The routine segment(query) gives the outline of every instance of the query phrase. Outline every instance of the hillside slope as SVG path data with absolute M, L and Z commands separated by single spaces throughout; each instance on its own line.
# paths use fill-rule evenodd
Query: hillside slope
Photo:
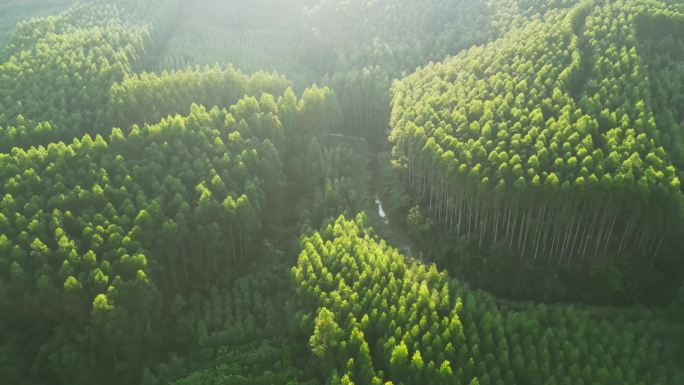
M 395 161 L 402 166 L 409 189 L 434 222 L 481 245 L 506 245 L 525 263 L 555 265 L 596 264 L 608 256 L 625 256 L 653 260 L 661 253 L 673 226 L 680 223 L 682 197 L 677 167 L 682 138 L 677 126 L 682 89 L 675 86 L 658 88 L 665 81 L 682 82 L 676 68 L 681 66 L 683 15 L 656 1 L 583 2 L 567 12 L 548 12 L 543 20 L 533 21 L 486 46 L 475 47 L 445 62 L 426 66 L 394 86 L 391 139 Z

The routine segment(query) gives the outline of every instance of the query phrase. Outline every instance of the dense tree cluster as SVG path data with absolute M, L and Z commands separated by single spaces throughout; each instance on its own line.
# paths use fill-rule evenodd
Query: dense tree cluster
M 335 384 L 575 384 L 650 383 L 675 384 L 680 380 L 662 341 L 669 328 L 650 311 L 634 314 L 629 318 L 598 310 L 590 311 L 559 305 L 549 306 L 499 303 L 486 294 L 469 290 L 434 267 L 408 261 L 394 249 L 374 239 L 371 230 L 364 227 L 363 216 L 351 221 L 340 218 L 321 232 L 304 239 L 302 251 L 293 272 L 299 307 L 310 310 L 301 313 L 301 327 L 311 332 L 310 347 L 325 375 Z
M 323 80 L 339 93 L 341 106 L 353 116 L 341 128 L 346 132 L 364 136 L 379 145 L 384 140 L 389 113 L 389 88 L 393 80 L 399 78 L 405 73 L 430 60 L 438 60 L 473 45 L 488 41 L 494 37 L 493 30 L 489 27 L 490 19 L 494 17 L 494 7 L 490 8 L 482 2 L 469 0 L 449 1 L 364 1 L 356 0 L 343 2 L 325 0 L 318 3 L 307 12 L 307 22 L 311 31 L 312 46 L 317 50 L 330 51 L 328 61 L 319 65 L 322 71 L 330 74 Z
M 17 23 L 35 17 L 41 17 L 57 13 L 73 4 L 74 0 L 8 0 L 0 4 L 0 61 L 3 56 L 2 52 L 5 50 L 5 46 L 15 29 Z
M 134 64 L 141 59 L 149 35 L 146 29 L 137 27 L 123 21 L 115 7 L 76 6 L 58 15 L 19 23 L 16 31 L 8 44 L 6 58 L 0 65 L 0 89 L 4 90 L 0 98 L 0 151 L 7 151 L 14 146 L 25 146 L 29 144 L 44 144 L 58 140 L 69 140 L 88 132 L 104 132 L 107 125 L 106 110 L 101 107 L 108 105 L 110 87 L 131 73 Z
M 237 279 L 231 288 L 224 288 L 212 287 L 207 295 L 197 292 L 190 295 L 188 303 L 187 316 L 180 314 L 190 326 L 195 338 L 202 347 L 220 346 L 244 343 L 262 337 L 273 337 L 286 326 L 278 323 L 278 316 L 283 310 L 283 304 L 286 299 L 285 294 L 289 287 L 289 281 L 286 275 L 273 272 L 265 272 Z
M 338 92 L 343 110 L 353 112 L 352 119 L 345 122 L 344 131 L 362 135 L 378 144 L 384 143 L 389 115 L 389 89 L 393 80 L 404 76 L 429 61 L 438 61 L 472 46 L 488 42 L 531 19 L 536 18 L 550 10 L 568 6 L 577 0 L 554 1 L 538 0 L 499 0 L 477 1 L 469 0 L 447 1 L 416 1 L 392 0 L 370 1 L 356 0 L 347 1 L 321 0 L 307 12 L 307 22 L 311 31 L 312 46 L 318 50 L 329 50 L 328 61 L 318 66 L 329 75 L 323 80 Z
M 389 114 L 389 88 L 393 80 L 431 60 L 440 60 L 472 45 L 489 41 L 516 25 L 539 14 L 538 8 L 551 9 L 565 3 L 559 1 L 547 4 L 542 2 L 493 0 L 483 2 L 470 0 L 448 1 L 333 1 L 301 0 L 285 3 L 277 0 L 239 1 L 205 1 L 200 5 L 174 0 L 149 0 L 141 1 L 117 0 L 123 7 L 154 26 L 154 43 L 151 49 L 158 61 L 147 61 L 146 68 L 153 70 L 174 69 L 197 65 L 212 65 L 217 62 L 230 62 L 243 70 L 278 69 L 299 86 L 316 81 L 335 89 L 340 97 L 341 108 L 351 117 L 341 122 L 340 131 L 371 139 L 377 144 L 383 142 Z
M 385 69 L 377 65 L 373 67 L 365 67 L 359 70 L 337 71 L 331 76 L 323 77 L 323 83 L 334 89 L 338 95 L 338 99 L 341 110 L 346 112 L 346 118 L 338 131 L 348 134 L 363 137 L 371 141 L 376 146 L 380 145 L 385 139 L 388 118 L 390 109 L 389 94 L 388 90 L 392 79 Z
M 547 13 L 553 13 L 565 10 L 574 6 L 580 2 L 580 0 L 485 0 L 488 6 L 496 10 L 495 16 L 492 25 L 495 30 L 502 34 L 514 29 L 522 27 L 530 20 L 539 19 L 543 19 Z
M 305 384 L 310 376 L 304 368 L 306 363 L 307 349 L 305 344 L 299 344 L 288 338 L 288 322 L 282 322 L 287 310 L 284 305 L 290 293 L 291 281 L 285 269 L 271 272 L 260 272 L 237 279 L 229 288 L 211 287 L 208 292 L 193 292 L 186 301 L 179 297 L 174 304 L 174 312 L 179 319 L 174 330 L 177 336 L 189 336 L 189 346 L 195 346 L 199 349 L 198 354 L 202 359 L 197 369 L 176 382 L 177 385 L 205 384 L 223 384 L 222 379 L 233 378 L 235 384 Z M 169 383 L 181 373 L 187 370 L 187 366 L 174 368 L 173 359 L 167 364 L 162 364 L 149 372 L 162 383 Z
M 300 221 L 316 229 L 330 218 L 334 218 L 339 213 L 344 213 L 350 215 L 364 210 L 374 205 L 370 200 L 371 194 L 369 190 L 370 178 L 368 159 L 357 154 L 352 146 L 342 144 L 325 146 L 315 140 L 309 145 L 305 156 L 301 158 L 302 184 L 295 186 L 294 195 L 305 195 L 308 199 L 302 200 L 302 210 L 300 216 Z
M 90 39 L 117 42 L 108 36 L 123 25 L 113 8 L 78 7 L 58 16 L 32 20 L 20 26 L 8 50 L 13 56 L 2 66 L 9 92 L 3 100 L 22 113 L 0 115 L 0 126 L 6 127 L 0 164 L 2 207 L 0 217 L 0 284 L 2 313 L 10 315 L 2 320 L 2 374 L 11 381 L 57 377 L 74 384 L 99 379 L 106 372 L 135 383 L 144 366 L 142 383 L 155 383 L 155 378 L 169 382 L 186 372 L 189 365 L 182 355 L 169 357 L 167 365 L 152 365 L 162 354 L 167 332 L 160 320 L 169 312 L 165 304 L 201 282 L 217 282 L 237 273 L 239 269 L 260 259 L 278 260 L 271 241 L 288 235 L 289 211 L 284 202 L 290 191 L 300 191 L 303 200 L 316 196 L 316 222 L 340 202 L 365 202 L 358 195 L 338 198 L 318 193 L 329 183 L 350 185 L 359 161 L 344 145 L 328 149 L 328 139 L 338 113 L 332 93 L 326 88 L 309 88 L 298 99 L 283 76 L 259 72 L 249 77 L 230 67 L 197 68 L 171 72 L 132 74 L 131 42 L 112 56 L 124 60 L 113 76 L 100 49 L 112 51 L 104 44 L 89 52 Z M 255 343 L 254 338 L 275 338 L 272 330 L 246 314 L 262 315 L 251 300 L 244 303 L 245 317 L 240 328 L 233 317 L 234 331 L 217 330 L 225 325 L 184 318 L 194 331 L 181 330 L 177 336 L 184 348 Z M 52 98 L 27 110 L 20 98 L 50 98 L 30 84 L 58 84 L 62 93 L 73 88 L 74 105 Z M 268 354 L 283 354 L 282 377 L 263 377 L 271 380 L 296 376 L 288 367 L 298 354 L 288 353 L 295 345 Z M 205 311 L 197 305 L 183 307 L 188 318 Z M 69 43 L 49 51 L 46 38 Z M 315 154 L 330 161 L 310 164 L 304 157 Z M 61 77 L 39 60 L 60 64 Z M 80 66 L 93 61 L 92 69 L 81 71 L 61 56 Z M 261 345 L 244 349 L 260 355 Z M 32 320 L 32 330 L 21 326 L 27 318 Z M 92 79 L 69 79 L 91 73 Z M 23 63 L 25 71 L 16 70 L 14 63 Z M 241 350 L 222 352 L 231 358 Z M 55 142 L 76 137 L 71 143 Z M 41 148 L 28 146 L 50 142 Z M 312 152 L 299 152 L 300 145 Z
M 680 91 L 684 88 L 684 8 L 677 13 L 670 11 L 665 11 L 654 14 L 642 14 L 637 18 L 636 29 L 636 36 L 638 40 L 637 49 L 642 59 L 641 66 L 646 68 L 641 70 L 651 81 L 643 86 L 649 87 L 650 104 L 653 108 L 654 116 L 657 123 L 663 146 L 667 148 L 673 162 L 677 168 L 681 179 L 684 168 L 684 112 L 681 107 L 684 103 L 684 93 Z
M 534 21 L 483 48 L 474 48 L 444 63 L 428 65 L 395 85 L 391 125 L 395 159 L 401 163 L 411 192 L 436 222 L 453 231 L 484 244 L 505 243 L 526 261 L 553 264 L 579 264 L 609 253 L 656 257 L 668 230 L 679 218 L 682 198 L 680 183 L 668 152 L 663 148 L 648 91 L 648 82 L 635 49 L 634 20 L 637 15 L 661 12 L 663 4 L 637 1 L 596 3 L 583 2 L 567 13 L 549 13 L 543 21 Z
M 334 51 L 333 71 L 342 72 L 352 69 L 359 69 L 381 65 L 393 77 L 400 75 L 402 71 L 411 70 L 428 60 L 437 60 L 466 48 L 472 45 L 486 41 L 492 37 L 487 24 L 494 15 L 495 10 L 483 2 L 469 0 L 447 1 L 391 1 L 385 0 L 372 2 L 356 0 L 342 2 L 330 0 L 322 0 L 309 10 L 308 15 L 310 25 L 315 37 L 323 47 L 332 47 Z
M 223 347 L 219 351 L 213 368 L 195 371 L 173 383 L 175 385 L 259 385 L 276 384 L 299 385 L 313 385 L 318 383 L 303 367 L 302 358 L 307 353 L 297 344 L 293 344 L 291 340 L 280 338 L 262 340 L 239 346 Z M 149 385 L 156 384 L 150 381 Z
M 145 72 L 127 77 L 120 83 L 114 84 L 111 89 L 109 112 L 111 126 L 127 128 L 134 124 L 154 123 L 169 115 L 178 114 L 187 114 L 192 103 L 203 105 L 209 108 L 216 106 L 226 108 L 233 104 L 240 98 L 246 95 L 258 97 L 263 93 L 280 96 L 292 84 L 283 77 L 272 73 L 258 72 L 249 76 L 231 67 L 224 69 L 215 66 L 211 68 L 196 68 L 169 72 L 164 71 L 160 74 Z
M 169 117 L 154 125 L 134 126 L 127 133 L 115 128 L 107 139 L 87 135 L 71 144 L 57 143 L 25 150 L 14 148 L 10 154 L 0 155 L 0 177 L 7 182 L 2 187 L 0 276 L 4 309 L 14 309 L 14 317 L 41 319 L 47 324 L 60 325 L 69 318 L 73 325 L 90 325 L 102 338 L 112 349 L 99 351 L 102 361 L 117 361 L 119 356 L 135 359 L 124 347 L 151 328 L 158 297 L 157 290 L 176 292 L 198 280 L 211 281 L 256 255 L 265 236 L 280 224 L 283 204 L 278 197 L 286 182 L 278 147 L 284 145 L 283 120 L 296 136 L 295 124 L 305 128 L 307 118 L 326 106 L 324 90 L 312 88 L 299 102 L 289 89 L 277 99 L 269 94 L 262 94 L 259 100 L 245 96 L 227 110 L 194 106 L 187 117 Z M 71 362 L 62 354 L 44 347 L 50 359 L 44 364 L 65 378 L 86 378 L 77 370 L 87 363 Z M 78 341 L 62 341 L 64 345 L 82 343 Z
M 308 84 L 311 77 L 307 62 L 303 58 L 306 36 L 303 9 L 312 0 L 293 0 L 288 2 L 269 0 L 233 0 L 228 2 L 220 0 L 208 0 L 198 4 L 175 0 L 146 0 L 133 2 L 129 0 L 116 0 L 125 8 L 133 11 L 137 18 L 152 22 L 157 32 L 155 36 L 157 48 L 153 60 L 147 61 L 150 70 L 177 69 L 198 65 L 212 65 L 216 63 L 231 63 L 242 70 L 253 72 L 260 70 L 277 70 L 286 74 L 290 79 L 303 80 Z
M 683 248 L 667 241 L 668 230 L 677 228 L 683 163 L 681 71 L 684 10 L 677 0 L 579 0 L 348 0 L 210 0 L 197 4 L 183 0 L 86 0 L 61 13 L 70 0 L 6 0 L 0 10 L 0 382 L 19 384 L 260 384 L 482 384 L 680 384 L 682 370 L 675 365 L 681 336 L 682 292 L 669 309 L 585 307 L 508 302 L 471 289 L 423 260 L 423 254 L 393 218 L 406 217 L 409 232 L 437 249 L 459 250 L 484 261 L 477 276 L 499 282 L 501 270 L 492 276 L 490 252 L 510 249 L 520 259 L 547 273 L 546 265 L 605 262 L 604 253 L 654 256 Z M 650 277 L 633 258 L 614 258 L 630 266 L 633 276 L 621 271 L 606 276 L 607 287 L 620 286 L 630 277 L 633 292 Z M 558 277 L 558 269 L 539 282 L 508 268 L 504 272 L 534 291 Z M 456 54 L 443 64 L 431 64 L 396 84 L 390 99 L 390 84 L 418 66 Z M 392 155 L 386 145 L 387 123 L 392 123 Z M 405 257 L 377 234 L 407 251 Z M 487 46 L 458 51 L 505 36 Z M 680 260 L 658 268 L 681 268 Z M 381 198 L 393 223 L 386 221 Z

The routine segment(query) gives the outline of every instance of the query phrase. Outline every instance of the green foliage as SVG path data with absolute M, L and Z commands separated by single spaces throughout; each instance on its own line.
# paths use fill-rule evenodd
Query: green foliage
M 342 333 L 342 331 L 335 321 L 334 314 L 324 307 L 319 310 L 317 317 L 316 318 L 314 331 L 309 341 L 312 352 L 317 358 L 323 358 L 329 355 L 337 345 L 337 343 Z
M 287 384 L 316 384 L 306 366 L 307 346 L 299 343 L 288 333 L 288 324 L 282 320 L 290 317 L 289 309 L 285 305 L 290 294 L 291 281 L 285 269 L 275 269 L 268 271 L 263 270 L 246 274 L 237 279 L 198 289 L 186 296 L 176 296 L 169 314 L 167 330 L 184 356 L 190 359 L 186 361 L 171 353 L 166 361 L 144 371 L 143 377 L 154 378 L 160 383 L 189 384 Z
M 11 35 L 14 31 L 17 23 L 32 18 L 45 16 L 57 13 L 75 2 L 71 0 L 9 0 L 0 5 L 0 57 L 2 57 L 2 53 L 7 42 L 11 39 Z
M 159 33 L 158 51 L 149 64 L 151 70 L 176 69 L 199 65 L 212 65 L 216 63 L 232 63 L 237 67 L 250 72 L 261 70 L 279 70 L 292 79 L 302 79 L 309 83 L 307 63 L 297 60 L 303 56 L 301 52 L 304 48 L 301 43 L 306 37 L 305 25 L 302 21 L 303 17 L 303 7 L 309 1 L 303 0 L 284 1 L 261 0 L 235 0 L 231 1 L 211 0 L 196 4 L 176 0 L 164 1 L 158 4 L 148 0 L 141 3 L 151 3 L 152 10 L 143 11 L 144 20 L 149 20 L 152 15 L 166 15 L 161 19 L 153 21 Z M 142 4 L 133 4 L 135 8 Z
M 262 272 L 241 277 L 236 280 L 228 287 L 211 286 L 207 291 L 199 290 L 192 293 L 188 296 L 187 307 L 183 306 L 180 323 L 192 332 L 192 339 L 197 342 L 201 348 L 210 350 L 218 347 L 230 345 L 239 345 L 263 338 L 278 337 L 284 330 L 283 325 L 278 322 L 278 318 L 284 311 L 283 307 L 290 284 L 287 275 L 271 272 Z M 176 309 L 180 313 L 182 309 Z
M 291 177 L 296 178 L 302 182 L 295 185 L 292 194 L 304 196 L 302 209 L 299 221 L 315 229 L 339 213 L 351 215 L 367 209 L 373 205 L 368 188 L 371 176 L 368 170 L 368 159 L 358 153 L 351 145 L 343 143 L 336 144 L 333 138 L 328 146 L 321 145 L 317 140 L 312 141 L 304 155 L 294 164 L 290 165 Z
M 75 325 L 92 325 L 94 334 L 106 329 L 103 344 L 112 345 L 94 357 L 98 365 L 125 357 L 137 358 L 132 353 L 137 341 L 144 340 L 159 313 L 159 289 L 166 295 L 190 288 L 194 280 L 213 281 L 256 258 L 265 239 L 260 233 L 271 234 L 282 220 L 282 204 L 274 198 L 285 183 L 281 157 L 271 141 L 278 143 L 285 154 L 278 102 L 284 101 L 263 93 L 259 100 L 250 97 L 242 98 L 227 111 L 193 105 L 187 117 L 170 117 L 155 125 L 133 126 L 126 134 L 114 128 L 107 142 L 100 136 L 75 139 L 72 144 L 56 143 L 27 150 L 16 148 L 9 154 L 2 155 L 1 175 L 7 182 L 0 191 L 4 197 L 1 212 L 5 221 L 3 233 L 9 240 L 4 246 L 12 251 L 8 262 L 11 268 L 0 271 L 3 309 L 18 308 L 13 317 L 39 318 L 46 324 L 59 325 L 63 318 L 71 316 Z M 299 104 L 309 115 L 326 106 L 325 96 L 312 89 Z M 45 365 L 65 378 L 87 378 L 78 365 L 49 363 Z M 285 131 L 297 136 L 297 129 L 311 133 L 296 110 L 283 117 L 291 120 Z M 53 285 L 63 286 L 63 292 L 45 289 Z M 107 308 L 108 317 L 97 317 Z M 315 96 L 316 104 L 306 103 Z
M 662 32 L 671 37 L 664 43 L 676 48 L 678 40 L 671 39 L 682 16 L 661 3 L 646 1 L 583 2 L 567 11 L 549 12 L 483 47 L 475 47 L 443 63 L 427 65 L 393 86 L 392 132 L 393 156 L 415 201 L 445 232 L 477 241 L 479 247 L 504 245 L 524 263 L 549 266 L 566 265 L 596 265 L 615 256 L 629 256 L 642 262 L 656 260 L 666 244 L 680 235 L 675 230 L 682 219 L 680 183 L 675 166 L 660 133 L 670 133 L 670 124 L 657 118 L 677 109 L 672 102 L 679 99 L 681 89 L 669 88 L 671 97 L 655 108 L 649 90 L 660 83 L 651 81 L 637 48 L 637 32 L 649 17 L 674 20 Z M 663 65 L 676 67 L 676 60 L 665 59 Z
M 665 11 L 654 14 L 641 13 L 636 21 L 637 36 L 638 40 L 637 47 L 643 62 L 644 70 L 650 80 L 649 85 L 650 96 L 655 120 L 658 124 L 660 139 L 670 155 L 681 177 L 684 169 L 684 137 L 682 137 L 682 123 L 684 119 L 680 106 L 684 103 L 684 94 L 680 91 L 684 85 L 683 71 L 684 43 L 682 36 L 684 29 L 684 21 L 683 10 L 678 13 Z
M 499 33 L 504 33 L 513 29 L 523 27 L 528 21 L 538 19 L 559 11 L 564 11 L 574 6 L 581 1 L 578 0 L 486 0 L 487 6 L 495 11 L 494 19 L 492 25 Z
M 127 128 L 134 124 L 155 123 L 170 115 L 179 114 L 186 115 L 193 103 L 203 105 L 209 108 L 216 106 L 226 109 L 245 96 L 259 97 L 263 93 L 274 95 L 282 95 L 291 84 L 281 76 L 260 72 L 248 76 L 231 67 L 224 69 L 216 67 L 201 69 L 197 68 L 168 72 L 164 71 L 159 75 L 152 73 L 135 74 L 114 85 L 111 90 L 110 120 L 112 125 L 116 127 Z
M 392 216 L 400 217 L 410 210 L 410 197 L 404 185 L 401 181 L 401 171 L 398 165 L 391 161 L 391 155 L 388 153 L 382 153 L 378 155 L 378 165 L 379 169 L 381 190 L 387 203 L 387 209 Z
M 402 71 L 408 71 L 428 61 L 436 60 L 492 38 L 492 33 L 488 25 L 494 15 L 494 11 L 483 2 L 467 0 L 449 1 L 407 1 L 403 0 L 370 2 L 357 0 L 343 2 L 324 0 L 311 9 L 309 20 L 311 27 L 317 33 L 313 36 L 318 43 L 313 46 L 332 47 L 336 55 L 335 72 L 341 76 L 356 76 L 379 71 L 376 65 L 392 78 L 399 76 Z M 352 70 L 359 71 L 357 75 Z
M 364 226 L 363 216 L 351 221 L 340 218 L 321 232 L 305 238 L 297 265 L 293 269 L 297 303 L 301 310 L 302 325 L 316 313 L 341 320 L 335 357 L 315 355 L 336 369 L 327 375 L 333 379 L 340 374 L 354 383 L 368 383 L 369 376 L 404 384 L 467 383 L 548 384 L 560 378 L 576 383 L 611 384 L 617 377 L 629 383 L 676 383 L 679 375 L 671 354 L 663 349 L 662 340 L 670 334 L 669 327 L 652 312 L 637 308 L 627 311 L 607 308 L 582 309 L 565 305 L 538 305 L 497 301 L 488 294 L 468 290 L 432 266 L 408 262 L 394 249 L 372 238 Z M 363 354 L 365 345 L 376 347 L 367 355 Z M 368 367 L 372 374 L 363 374 Z
M 367 2 L 356 0 L 343 2 L 335 1 L 298 0 L 294 1 L 262 0 L 253 1 L 239 0 L 227 1 L 213 0 L 191 5 L 179 0 L 147 0 L 135 2 L 119 0 L 120 5 L 134 14 L 133 20 L 141 19 L 152 24 L 155 33 L 154 56 L 147 61 L 146 68 L 157 71 L 220 63 L 232 63 L 245 71 L 277 70 L 285 74 L 299 86 L 316 81 L 337 90 L 341 107 L 349 113 L 339 128 L 341 132 L 365 137 L 379 145 L 384 139 L 389 113 L 389 88 L 393 80 L 429 61 L 442 59 L 471 46 L 492 40 L 513 25 L 503 13 L 508 8 L 526 10 L 517 23 L 537 15 L 529 9 L 536 7 L 554 8 L 556 4 L 527 4 L 523 1 L 408 1 L 400 0 Z
M 271 340 L 264 340 L 241 346 L 233 346 L 229 348 L 222 348 L 219 352 L 213 368 L 194 372 L 172 384 L 176 385 L 264 385 L 275 384 L 298 385 L 312 385 L 316 383 L 302 370 L 297 368 L 296 357 L 300 353 L 290 341 L 281 339 L 273 339 Z
M 20 23 L 7 48 L 7 58 L 0 63 L 0 87 L 3 91 L 0 103 L 0 151 L 8 151 L 11 147 L 42 144 L 57 140 L 67 140 L 88 133 L 103 133 L 107 126 L 106 114 L 102 107 L 108 104 L 110 87 L 131 73 L 133 67 L 143 54 L 149 35 L 146 29 L 129 24 L 122 19 L 116 7 L 77 6 L 57 15 Z
M 679 223 L 667 216 L 678 196 L 679 157 L 681 6 L 645 0 L 577 2 L 570 0 L 409 1 L 245 0 L 190 2 L 178 0 L 91 0 L 49 17 L 68 5 L 66 0 L 9 0 L 0 5 L 0 316 L 0 377 L 6 383 L 131 384 L 428 384 L 681 383 L 676 337 L 680 306 L 675 301 L 671 311 L 509 303 L 463 287 L 435 266 L 408 259 L 374 236 L 365 214 L 344 221 L 383 199 L 392 219 L 437 248 L 453 248 L 440 229 L 450 228 L 474 242 L 523 251 L 535 246 L 534 259 L 570 265 L 574 249 L 602 250 L 677 253 L 681 246 L 653 235 Z M 639 292 L 646 276 L 632 259 L 604 259 L 591 266 L 607 287 Z M 430 64 L 396 85 L 391 106 L 389 86 L 407 71 L 456 53 L 447 64 Z M 402 245 L 405 238 L 377 214 L 370 216 L 392 240 Z M 390 115 L 395 146 L 391 155 L 374 156 L 383 148 Z M 658 259 L 659 269 L 677 271 L 679 261 Z M 500 41 L 459 54 L 466 47 L 505 35 Z

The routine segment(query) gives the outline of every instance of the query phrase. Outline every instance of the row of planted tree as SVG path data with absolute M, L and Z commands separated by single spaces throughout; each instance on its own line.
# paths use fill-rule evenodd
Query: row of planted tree
M 381 126 L 391 76 L 424 59 L 413 57 L 389 72 L 375 61 L 389 61 L 426 43 L 421 52 L 444 52 L 491 36 L 487 30 L 452 40 L 466 24 L 407 43 L 373 45 L 342 74 L 333 74 L 325 83 L 350 86 L 336 98 L 329 88 L 312 87 L 296 93 L 282 76 L 261 72 L 249 77 L 230 67 L 201 67 L 159 73 L 134 73 L 152 57 L 159 36 L 111 6 L 78 6 L 64 13 L 20 24 L 7 49 L 0 52 L 0 111 L 0 305 L 0 373 L 8 382 L 61 380 L 66 383 L 117 382 L 155 384 L 185 375 L 182 358 L 170 357 L 171 365 L 142 370 L 177 348 L 181 355 L 196 344 L 216 357 L 228 363 L 181 380 L 182 384 L 219 382 L 227 376 L 259 376 L 265 384 L 306 377 L 316 384 L 316 372 L 303 374 L 301 340 L 309 342 L 327 380 L 361 383 L 379 382 L 552 383 L 560 378 L 662 382 L 677 380 L 658 341 L 664 328 L 650 313 L 637 321 L 604 321 L 568 308 L 512 310 L 497 306 L 490 297 L 468 293 L 435 269 L 408 265 L 397 252 L 364 236 L 364 226 L 340 220 L 321 236 L 309 236 L 294 277 L 297 294 L 290 294 L 287 277 L 265 274 L 237 282 L 236 289 L 205 288 L 211 283 L 222 285 L 247 268 L 285 261 L 283 253 L 302 229 L 316 228 L 342 212 L 358 212 L 371 204 L 367 161 L 350 149 L 333 131 Z M 633 185 L 643 180 L 649 199 L 667 206 L 677 183 L 664 152 L 654 142 L 648 98 L 634 104 L 637 112 L 601 111 L 597 118 L 578 113 L 578 104 L 589 111 L 602 104 L 560 90 L 583 69 L 584 50 L 578 57 L 581 26 L 573 18 L 556 33 L 552 26 L 538 22 L 512 41 L 543 41 L 546 32 L 554 46 L 569 47 L 546 67 L 542 45 L 516 70 L 504 66 L 520 45 L 493 59 L 502 74 L 491 82 L 497 87 L 481 94 L 499 104 L 475 103 L 456 110 L 438 108 L 470 95 L 435 91 L 428 104 L 413 108 L 407 100 L 402 125 L 412 133 L 397 141 L 409 186 L 440 222 L 487 242 L 501 239 L 533 258 L 575 261 L 610 248 L 658 251 L 660 239 L 649 235 L 639 240 L 645 212 L 656 206 L 641 204 L 638 215 L 624 217 L 620 208 L 635 200 L 625 193 L 595 192 L 611 183 Z M 393 31 L 392 9 L 411 19 L 418 4 L 339 4 L 326 1 L 316 12 L 372 7 L 381 29 Z M 477 91 L 483 73 L 491 74 L 480 56 L 471 53 L 474 76 L 465 78 L 462 71 L 444 70 L 443 76 Z M 303 316 L 295 336 L 284 333 L 285 298 L 294 298 L 292 308 Z M 468 123 L 468 132 L 457 132 L 431 115 L 454 112 L 454 121 Z M 450 3 L 441 2 L 422 16 L 423 26 Z M 396 86 L 403 94 L 424 93 L 409 80 Z M 567 188 L 586 183 L 586 197 L 557 192 Z M 506 178 L 502 186 L 491 172 L 490 158 Z M 544 75 L 526 82 L 509 74 L 514 72 Z M 259 369 L 273 359 L 278 370 L 272 375 Z M 462 9 L 479 13 L 482 5 L 464 2 Z M 595 95 L 605 95 L 617 86 L 599 85 Z M 157 1 L 137 3 L 154 11 Z M 461 147 L 448 137 L 467 138 Z M 600 324 L 589 336 L 586 324 Z M 340 120 L 341 110 L 356 116 Z M 458 183 L 445 183 L 447 171 Z M 586 202 L 599 193 L 595 207 Z M 539 127 L 525 132 L 530 121 Z M 534 142 L 534 153 L 524 151 Z
M 640 58 L 634 51 L 635 37 L 629 28 L 601 37 L 602 19 L 608 16 L 632 26 L 636 15 L 662 13 L 664 5 L 635 2 L 611 4 L 600 2 L 584 2 L 567 13 L 552 14 L 543 22 L 531 24 L 483 48 L 476 48 L 442 64 L 429 65 L 394 86 L 391 140 L 395 159 L 415 200 L 443 227 L 485 245 L 504 244 L 516 251 L 522 261 L 556 264 L 580 264 L 609 254 L 645 256 L 655 260 L 673 226 L 681 220 L 682 198 L 677 171 L 662 143 L 653 110 L 648 82 L 640 74 Z M 618 94 L 606 90 L 630 90 Z M 623 52 L 612 57 L 604 52 Z
M 497 302 L 487 294 L 467 289 L 435 267 L 411 262 L 383 241 L 379 241 L 365 224 L 363 215 L 353 220 L 339 219 L 325 229 L 303 239 L 303 248 L 293 272 L 301 332 L 308 337 L 310 347 L 320 369 L 333 384 L 573 384 L 650 383 L 675 384 L 680 378 L 671 354 L 664 349 L 661 339 L 671 327 L 649 311 L 636 313 L 629 318 L 608 311 L 598 314 L 572 306 L 512 304 Z
M 165 319 L 174 305 L 173 297 L 213 282 L 224 282 L 256 262 L 282 263 L 283 255 L 301 227 L 317 227 L 331 215 L 363 209 L 369 202 L 367 186 L 364 162 L 346 143 L 330 139 L 339 115 L 339 107 L 329 88 L 310 87 L 296 95 L 290 82 L 278 74 L 261 72 L 248 76 L 231 67 L 199 67 L 157 74 L 133 72 L 150 46 L 147 29 L 130 26 L 113 7 L 78 6 L 62 14 L 21 24 L 11 41 L 6 62 L 0 64 L 0 83 L 5 84 L 0 117 L 0 177 L 4 182 L 0 190 L 0 309 L 9 316 L 2 320 L 3 362 L 10 363 L 0 371 L 9 381 L 40 380 L 52 375 L 74 384 L 102 380 L 102 374 L 136 383 L 142 370 L 169 354 L 165 349 L 186 349 L 193 344 L 169 344 Z M 220 331 L 210 344 L 240 343 L 234 337 L 254 328 L 249 322 L 242 328 Z M 153 372 L 168 382 L 185 373 L 176 357 L 171 369 L 162 366 Z M 31 319 L 32 332 L 25 332 L 26 319 Z M 208 337 L 197 331 L 202 347 Z M 188 318 L 200 310 L 186 308 Z M 145 382 L 156 377 L 147 369 Z M 284 379 L 292 372 L 283 368 Z M 107 42 L 94 47 L 92 41 Z
M 0 157 L 0 286 L 2 312 L 12 315 L 3 320 L 3 344 L 13 365 L 2 373 L 11 381 L 30 376 L 37 381 L 50 372 L 71 383 L 91 381 L 108 372 L 135 382 L 141 367 L 158 356 L 138 345 L 159 346 L 165 304 L 177 293 L 183 293 L 203 282 L 219 282 L 265 254 L 277 254 L 272 245 L 297 230 L 299 222 L 316 226 L 330 213 L 356 199 L 326 191 L 326 183 L 341 180 L 353 185 L 358 160 L 348 149 L 334 148 L 328 137 L 335 120 L 337 106 L 330 89 L 313 87 L 296 96 L 287 80 L 276 74 L 258 73 L 249 77 L 232 68 L 198 68 L 158 74 L 132 74 L 133 64 L 140 60 L 146 32 L 122 27 L 115 9 L 82 6 L 56 16 L 21 24 L 11 43 L 7 61 L 0 65 L 4 109 L 0 119 L 3 151 Z M 31 319 L 34 333 L 23 333 L 21 323 Z M 312 201 L 317 209 L 289 216 Z M 306 156 L 317 156 L 321 163 L 307 164 Z M 110 45 L 93 46 L 100 39 Z M 292 209 L 284 201 L 294 197 Z

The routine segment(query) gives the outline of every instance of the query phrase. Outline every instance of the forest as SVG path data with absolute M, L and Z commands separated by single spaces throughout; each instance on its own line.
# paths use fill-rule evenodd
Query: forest
M 679 0 L 447 0 L 4 0 L 0 6 L 0 383 L 23 385 L 129 384 L 134 385 L 452 385 L 679 385 L 684 383 L 684 104 L 684 4 Z

